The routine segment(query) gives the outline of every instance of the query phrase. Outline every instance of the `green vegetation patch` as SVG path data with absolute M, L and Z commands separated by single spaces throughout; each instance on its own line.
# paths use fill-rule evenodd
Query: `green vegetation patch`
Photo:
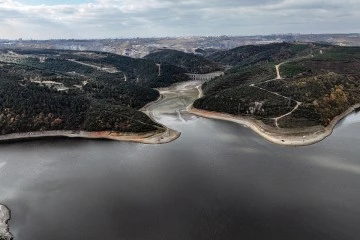
M 276 76 L 275 68 L 269 64 L 260 65 L 248 67 L 239 67 L 233 68 L 225 72 L 225 75 L 215 78 L 205 83 L 202 87 L 205 94 L 210 94 L 221 91 L 226 89 L 244 85 L 256 84 L 257 83 L 271 79 L 274 79 Z
M 286 78 L 291 78 L 295 76 L 301 75 L 308 74 L 312 72 L 311 67 L 307 67 L 310 65 L 308 64 L 306 64 L 305 61 L 297 61 L 295 62 L 289 62 L 282 65 L 281 65 L 279 69 L 281 74 L 281 77 Z
M 174 65 L 183 68 L 186 72 L 190 73 L 203 74 L 222 70 L 219 64 L 216 63 L 199 55 L 192 54 L 174 50 L 162 50 L 145 56 L 145 58 L 161 64 L 165 63 Z
M 163 128 L 162 126 L 150 120 L 147 115 L 143 113 L 124 106 L 119 106 L 104 104 L 100 105 L 93 105 L 86 113 L 86 119 L 84 123 L 84 130 L 89 131 L 107 131 L 130 132 L 149 132 L 158 130 Z
M 322 48 L 322 54 L 316 54 L 315 58 L 313 59 L 318 60 L 325 60 L 340 61 L 359 60 L 360 58 L 360 47 L 348 47 L 334 46 L 330 46 L 326 48 Z
M 1 134 L 5 134 L 19 132 L 24 132 L 46 130 L 79 130 L 85 118 L 85 114 L 90 105 L 90 101 L 85 97 L 73 91 L 66 92 L 62 92 L 33 83 L 29 83 L 26 85 L 20 85 L 18 81 L 12 80 L 17 76 L 7 77 L 12 75 L 2 69 L 0 72 L 0 123 Z
M 19 62 L 22 64 L 41 69 L 45 69 L 52 72 L 59 73 L 67 74 L 72 72 L 80 74 L 84 74 L 88 75 L 93 73 L 96 71 L 94 68 L 77 63 L 72 62 L 64 59 L 48 58 L 41 62 L 39 58 L 27 58 Z
M 300 105 L 298 109 L 293 112 L 292 114 L 278 120 L 278 126 L 281 128 L 297 128 L 310 127 L 317 126 L 322 124 L 320 112 L 319 114 L 313 104 L 310 104 L 304 103 Z
M 261 84 L 260 86 L 267 89 L 281 94 L 287 96 L 292 96 L 293 99 L 304 103 L 303 104 L 300 110 L 293 113 L 292 118 L 306 119 L 326 125 L 336 116 L 347 110 L 351 106 L 360 102 L 360 79 L 359 75 L 355 76 L 332 73 L 327 73 L 323 75 L 302 77 L 280 81 L 274 81 Z
M 163 64 L 161 67 L 161 73 L 159 76 L 159 69 L 155 62 L 150 60 L 142 59 L 137 59 L 108 53 L 104 56 L 100 56 L 95 57 L 80 55 L 74 55 L 72 56 L 75 60 L 86 63 L 91 64 L 98 66 L 111 66 L 122 72 L 121 73 L 122 79 L 125 74 L 128 81 L 140 86 L 148 87 L 152 88 L 161 87 L 166 87 L 172 84 L 177 82 L 189 80 L 189 77 L 185 73 L 183 69 L 173 65 L 169 64 Z
M 262 45 L 251 45 L 243 46 L 233 49 L 227 51 L 219 52 L 213 54 L 209 56 L 209 58 L 224 65 L 237 66 L 245 66 L 258 64 L 271 62 L 274 63 L 278 63 L 284 60 L 306 56 L 310 54 L 314 46 L 310 44 L 303 44 L 277 43 L 272 44 Z
M 136 60 L 115 55 L 111 55 L 104 53 L 39 50 L 18 50 L 17 54 L 29 54 L 19 57 L 17 63 L 0 63 L 0 124 L 1 134 L 38 131 L 57 130 L 119 131 L 124 132 L 146 132 L 164 129 L 161 125 L 155 123 L 144 113 L 136 111 L 146 104 L 159 98 L 159 92 L 148 86 L 167 86 L 173 82 L 182 81 L 183 70 L 171 65 L 164 65 L 163 76 L 158 76 L 158 69 L 154 62 L 147 60 Z M 71 61 L 67 59 L 82 59 L 86 64 L 90 63 L 95 65 L 116 68 L 121 71 L 111 73 L 104 70 Z
M 120 105 L 135 109 L 139 109 L 143 107 L 147 103 L 156 100 L 159 96 L 159 92 L 155 90 L 148 88 L 137 86 L 130 83 L 120 82 L 116 84 L 112 84 L 105 81 L 99 82 L 92 81 L 84 86 L 84 90 L 86 94 L 87 94 L 97 101 L 101 101 L 105 102 L 109 104 Z
M 321 125 L 326 126 L 336 116 L 342 113 L 355 104 L 360 102 L 360 47 L 343 47 L 320 44 L 298 44 L 281 43 L 257 46 L 244 46 L 229 50 L 212 54 L 211 58 L 224 64 L 236 66 L 227 71 L 224 76 L 213 79 L 202 86 L 206 96 L 195 102 L 194 106 L 211 111 L 225 112 L 237 115 L 249 115 L 249 107 L 253 107 L 254 102 L 263 102 L 264 111 L 254 114 L 256 118 L 261 118 L 266 125 L 274 126 L 273 117 L 278 117 L 293 110 L 295 101 L 303 102 L 298 109 L 278 121 L 279 126 L 283 128 L 297 128 Z M 250 88 L 253 83 L 260 88 L 291 98 L 291 107 L 286 106 L 289 102 L 280 99 L 276 99 L 275 95 Z M 275 81 L 275 63 L 287 61 L 279 67 L 281 75 L 284 79 Z
M 296 103 L 287 99 L 257 88 L 248 86 L 237 87 L 208 95 L 195 101 L 194 107 L 211 111 L 223 112 L 238 115 L 243 115 L 252 116 L 260 119 L 265 118 L 272 118 L 280 116 L 290 111 L 295 107 Z

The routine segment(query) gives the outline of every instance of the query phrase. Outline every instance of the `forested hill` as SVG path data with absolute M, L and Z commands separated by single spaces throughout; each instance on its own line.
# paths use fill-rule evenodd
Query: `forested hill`
M 43 68 L 41 67 L 49 68 L 52 70 L 57 71 L 61 65 L 60 70 L 64 72 L 75 71 L 76 73 L 78 66 L 72 64 L 70 60 L 86 64 L 107 70 L 115 69 L 115 72 L 121 72 L 123 77 L 127 80 L 141 86 L 152 87 L 165 87 L 180 81 L 185 81 L 189 79 L 184 70 L 171 64 L 163 64 L 160 75 L 158 67 L 154 61 L 143 59 L 137 59 L 125 56 L 118 55 L 110 53 L 96 52 L 67 51 L 59 50 L 43 50 L 32 49 L 28 50 L 13 50 L 14 53 L 27 56 L 22 63 L 33 66 Z M 40 57 L 46 57 L 46 62 L 40 62 Z M 35 61 L 31 62 L 31 56 L 35 54 Z
M 208 110 L 255 118 L 270 126 L 278 128 L 299 128 L 317 126 L 327 126 L 334 117 L 344 112 L 350 107 L 360 102 L 360 47 L 346 47 L 312 44 L 284 44 L 272 44 L 261 46 L 247 46 L 234 49 L 226 52 L 212 55 L 213 59 L 217 58 L 225 64 L 238 65 L 225 72 L 224 76 L 218 77 L 206 83 L 202 86 L 205 96 L 194 103 L 194 107 Z M 281 78 L 276 80 L 275 64 L 281 63 L 279 70 Z
M 0 134 L 34 131 L 59 130 L 76 130 L 99 131 L 107 130 L 122 132 L 140 132 L 163 131 L 163 126 L 153 122 L 147 115 L 137 110 L 146 104 L 157 99 L 160 94 L 149 87 L 167 87 L 174 82 L 188 80 L 187 76 L 181 68 L 168 64 L 164 64 L 160 75 L 156 64 L 152 60 L 134 59 L 113 54 L 93 52 L 27 49 L 0 50 Z
M 224 65 L 233 66 L 248 66 L 256 64 L 272 62 L 276 63 L 287 59 L 306 56 L 311 54 L 314 48 L 316 48 L 315 44 L 302 44 L 280 43 L 272 43 L 274 44 L 260 45 L 250 45 L 242 46 L 232 49 L 226 51 L 222 51 L 216 52 L 208 56 L 208 58 L 216 62 L 218 62 Z
M 186 53 L 175 50 L 169 50 L 160 50 L 145 56 L 145 59 L 148 59 L 163 65 L 165 63 L 175 65 L 184 69 L 186 72 L 191 73 L 203 74 L 217 71 L 222 70 L 219 64 L 206 58 L 202 56 L 190 53 Z

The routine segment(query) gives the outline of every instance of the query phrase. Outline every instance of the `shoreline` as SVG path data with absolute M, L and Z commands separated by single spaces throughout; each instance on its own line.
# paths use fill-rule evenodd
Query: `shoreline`
M 252 118 L 231 115 L 231 114 L 222 113 L 210 111 L 194 108 L 192 104 L 185 109 L 190 113 L 199 116 L 207 118 L 228 121 L 237 123 L 245 126 L 251 129 L 256 133 L 267 140 L 273 143 L 281 145 L 290 146 L 305 146 L 314 144 L 323 140 L 332 134 L 335 127 L 338 122 L 353 112 L 360 107 L 360 104 L 356 104 L 349 108 L 344 112 L 333 119 L 327 127 L 320 126 L 298 129 L 283 129 L 280 131 L 277 129 L 266 125 L 260 121 Z
M 171 142 L 175 140 L 180 137 L 181 133 L 175 130 L 171 129 L 160 123 L 155 120 L 152 116 L 151 112 L 148 114 L 144 111 L 149 107 L 159 102 L 165 98 L 160 92 L 159 98 L 154 101 L 147 104 L 139 110 L 147 114 L 150 119 L 159 124 L 163 127 L 163 131 L 158 130 L 156 131 L 142 133 L 128 132 L 104 131 L 99 131 L 91 132 L 79 130 L 57 130 L 41 131 L 27 132 L 15 133 L 0 135 L 0 143 L 13 142 L 18 142 L 22 140 L 28 140 L 40 138 L 74 138 L 106 140 L 112 140 L 117 141 L 138 143 L 147 144 L 163 144 Z
M 133 132 L 126 133 L 110 131 L 89 132 L 85 131 L 58 130 L 52 131 L 40 131 L 34 132 L 14 133 L 0 136 L 0 142 L 8 142 L 25 140 L 41 138 L 54 138 L 61 137 L 72 138 L 95 139 L 100 139 L 130 142 L 148 144 L 162 144 L 170 142 L 176 139 L 180 136 L 180 133 L 170 129 L 165 128 L 165 131 L 156 131 L 144 133 L 131 133 Z
M 140 109 L 137 111 L 145 112 L 148 107 L 161 101 L 164 97 L 161 93 L 160 93 L 161 92 L 156 89 L 157 90 L 160 94 L 160 95 L 157 99 L 153 101 L 148 103 Z
M 165 88 L 159 88 L 155 89 L 159 92 L 160 95 L 158 99 L 154 101 L 147 104 L 139 110 L 146 114 L 151 120 L 157 123 L 162 126 L 165 130 L 165 133 L 168 133 L 174 135 L 174 138 L 166 143 L 168 143 L 175 140 L 181 136 L 181 132 L 179 132 L 173 129 L 169 128 L 156 120 L 152 111 L 149 111 L 150 108 L 163 100 L 166 100 L 166 96 L 162 93 L 166 92 L 171 91 L 172 87 L 177 87 L 182 84 L 181 83 L 177 83 Z M 188 83 L 186 82 L 181 82 L 184 83 Z
M 11 233 L 9 231 L 9 227 L 8 222 L 10 221 L 11 217 L 11 213 L 9 209 L 9 208 L 4 205 L 0 204 L 0 239 L 9 240 L 13 239 L 13 237 Z

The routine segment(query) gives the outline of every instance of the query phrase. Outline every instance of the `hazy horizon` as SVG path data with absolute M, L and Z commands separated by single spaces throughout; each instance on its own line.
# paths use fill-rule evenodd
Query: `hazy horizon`
M 359 22 L 360 18 L 358 0 L 346 0 L 341 2 L 318 0 L 260 0 L 256 1 L 244 0 L 225 0 L 221 1 L 209 0 L 186 0 L 180 1 L 156 0 L 74 0 L 55 0 L 50 3 L 43 0 L 0 0 L 0 33 L 0 39 L 36 39 L 40 40 L 51 39 L 87 39 L 167 37 L 206 36 L 219 36 L 223 35 L 236 36 L 249 36 L 293 33 L 310 34 L 335 34 L 356 33 L 360 32 Z
M 30 39 L 20 37 L 18 38 L 1 38 L 0 36 L 0 40 L 5 41 L 3 40 L 14 41 L 20 41 L 18 40 L 27 41 L 50 41 L 55 40 L 70 41 L 74 40 L 78 41 L 82 41 L 105 40 L 115 40 L 138 39 L 165 39 L 170 38 L 168 39 L 175 38 L 194 38 L 221 37 L 228 37 L 233 38 L 242 37 L 247 38 L 245 37 L 270 36 L 282 36 L 291 35 L 295 36 L 320 35 L 360 35 L 360 32 L 346 32 L 342 33 L 300 33 L 302 34 L 296 33 L 276 33 L 260 35 L 261 34 L 255 35 L 208 35 L 204 36 L 200 35 L 178 36 L 162 36 L 140 37 L 136 36 L 124 37 L 111 37 L 105 38 L 107 37 L 99 38 L 42 38 L 44 39 L 28 38 Z

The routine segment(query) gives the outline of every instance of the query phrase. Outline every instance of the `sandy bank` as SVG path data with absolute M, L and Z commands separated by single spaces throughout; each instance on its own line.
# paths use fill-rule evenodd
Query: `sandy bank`
M 160 88 L 156 89 L 160 94 L 159 98 L 156 100 L 147 104 L 142 108 L 139 110 L 141 111 L 147 115 L 155 122 L 162 126 L 166 130 L 165 135 L 170 140 L 166 142 L 170 142 L 180 137 L 181 133 L 175 130 L 171 129 L 164 125 L 158 122 L 155 117 L 154 112 L 154 111 L 150 110 L 157 106 L 155 105 L 159 105 L 163 102 L 167 100 L 166 92 L 167 94 L 171 91 L 176 90 L 180 91 L 185 89 L 187 85 L 188 86 L 189 82 L 186 82 L 182 83 L 176 83 L 166 88 Z
M 356 109 L 360 107 L 360 104 L 356 104 L 340 115 L 334 118 L 327 127 L 318 126 L 309 128 L 293 129 L 279 129 L 268 126 L 264 124 L 260 121 L 252 118 L 245 117 L 203 110 L 195 108 L 192 105 L 188 106 L 187 111 L 193 114 L 203 117 L 222 120 L 229 121 L 241 124 L 246 126 L 250 128 L 258 134 L 269 141 L 277 144 L 291 146 L 301 146 L 310 145 L 321 141 L 327 137 L 332 134 L 334 128 L 338 122 Z
M 132 142 L 148 144 L 159 144 L 171 142 L 179 137 L 180 133 L 170 129 L 165 129 L 152 132 L 144 133 L 127 133 L 108 131 L 95 132 L 77 131 L 65 131 L 61 130 L 55 131 L 40 131 L 36 132 L 16 133 L 4 135 L 0 135 L 0 141 L 18 141 L 26 139 L 39 138 L 65 137 L 74 138 L 97 139 L 104 139 L 120 141 Z
M 10 214 L 10 210 L 4 205 L 0 204 L 0 239 L 9 240 L 11 240 L 13 237 L 11 233 L 9 231 L 8 221 L 9 221 L 11 216 Z

